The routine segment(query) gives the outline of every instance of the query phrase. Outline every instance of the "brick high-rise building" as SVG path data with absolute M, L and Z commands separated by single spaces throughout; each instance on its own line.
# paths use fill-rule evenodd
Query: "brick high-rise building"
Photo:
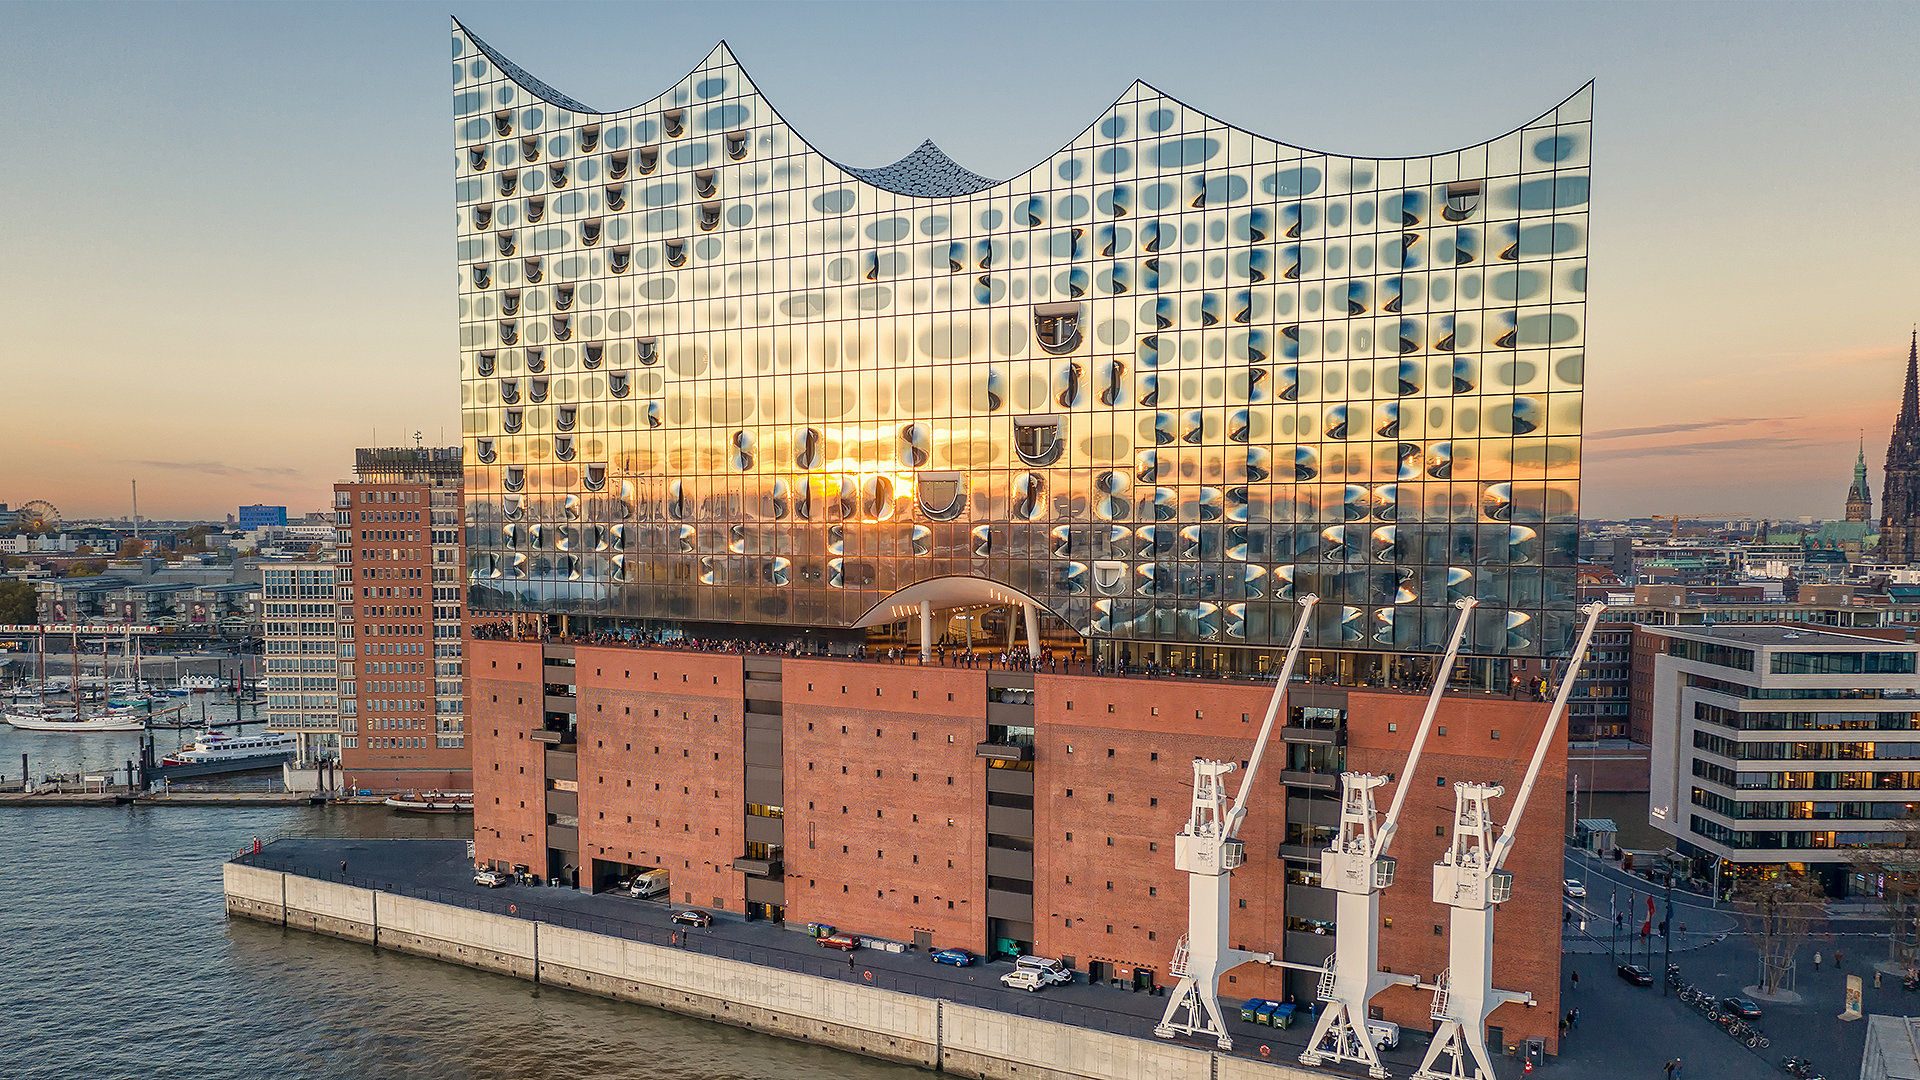
M 1430 158 L 1358 159 L 1317 154 L 1238 129 L 1137 82 L 1069 147 L 1006 181 L 973 174 L 927 143 L 893 166 L 853 169 L 824 156 L 781 120 L 724 46 L 652 101 L 602 114 L 538 81 L 456 24 L 453 39 L 456 239 L 467 489 L 468 681 L 479 857 L 599 889 L 646 868 L 668 869 L 672 901 L 920 945 L 1060 955 L 1098 981 L 1163 985 L 1189 908 L 1172 841 L 1190 814 L 1195 758 L 1246 759 L 1307 592 L 1322 599 L 1242 831 L 1248 861 L 1233 873 L 1232 941 L 1318 968 L 1337 938 L 1319 861 L 1338 824 L 1343 769 L 1399 773 L 1459 598 L 1477 599 L 1460 667 L 1404 812 L 1380 962 L 1434 980 L 1447 962 L 1424 869 L 1446 851 L 1455 782 L 1517 780 L 1548 709 L 1533 693 L 1574 643 L 1591 88 L 1504 137 Z M 1545 1007 L 1496 1011 L 1506 1039 L 1557 1038 L 1561 822 L 1537 799 L 1510 866 L 1522 883 L 1500 912 L 1499 982 Z M 1318 971 L 1233 970 L 1219 991 L 1314 1000 Z M 1431 997 L 1397 990 L 1378 1001 L 1389 1019 L 1427 1030 Z M 1539 791 L 1561 790 L 1565 758 L 1552 753 Z
M 354 480 L 335 484 L 340 763 L 348 787 L 383 792 L 429 789 L 468 790 L 471 782 L 462 693 L 462 575 L 464 540 L 463 474 L 460 447 L 359 449 Z

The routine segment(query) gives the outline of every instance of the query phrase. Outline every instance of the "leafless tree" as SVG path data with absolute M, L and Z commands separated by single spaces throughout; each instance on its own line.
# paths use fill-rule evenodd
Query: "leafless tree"
M 1733 899 L 1734 908 L 1755 940 L 1759 953 L 1759 974 L 1757 985 L 1766 995 L 1778 994 L 1782 988 L 1791 988 L 1798 949 L 1811 937 L 1813 928 L 1824 916 L 1824 892 L 1817 880 L 1807 876 L 1787 876 L 1775 879 L 1757 881 L 1736 890 Z
M 1890 961 L 1909 973 L 1920 972 L 1920 816 L 1910 809 L 1906 817 L 1894 823 L 1884 844 L 1861 850 L 1854 864 L 1855 871 L 1877 877 L 1881 885 L 1881 896 L 1890 925 Z

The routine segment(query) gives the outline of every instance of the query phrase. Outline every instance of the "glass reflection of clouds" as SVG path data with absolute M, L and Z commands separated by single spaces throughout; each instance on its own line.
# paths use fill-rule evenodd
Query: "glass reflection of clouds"
M 623 112 L 595 113 L 527 75 L 455 24 L 453 39 L 455 186 L 473 606 L 706 621 L 848 626 L 893 591 L 938 577 L 984 577 L 1031 595 L 1080 632 L 1102 638 L 1262 645 L 1285 640 L 1300 592 L 1321 595 L 1315 641 L 1365 649 L 1436 649 L 1453 599 L 1471 593 L 1493 614 L 1478 623 L 1475 653 L 1532 654 L 1564 648 L 1571 631 L 1580 449 L 1591 87 L 1525 127 L 1484 144 L 1430 157 L 1358 160 L 1301 150 L 1233 128 L 1138 83 L 1074 142 L 1024 174 L 998 183 L 959 167 L 929 142 L 884 169 L 851 169 L 822 156 L 782 122 L 723 46 L 660 97 Z

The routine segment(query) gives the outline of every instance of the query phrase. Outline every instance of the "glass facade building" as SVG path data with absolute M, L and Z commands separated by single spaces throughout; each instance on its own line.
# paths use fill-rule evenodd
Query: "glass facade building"
M 895 165 L 869 170 L 837 164 L 788 128 L 723 45 L 659 97 L 619 113 L 594 111 L 535 80 L 455 23 L 451 48 L 469 599 L 474 610 L 847 629 L 900 618 L 917 600 L 1031 602 L 1090 642 L 1284 645 L 1303 592 L 1319 594 L 1315 647 L 1375 652 L 1438 651 L 1457 597 L 1479 598 L 1470 651 L 1486 657 L 1563 654 L 1572 640 L 1583 374 L 1591 86 L 1519 130 L 1456 152 L 1400 159 L 1334 157 L 1242 131 L 1137 82 L 1068 145 L 1019 176 L 995 182 L 958 166 L 929 142 Z

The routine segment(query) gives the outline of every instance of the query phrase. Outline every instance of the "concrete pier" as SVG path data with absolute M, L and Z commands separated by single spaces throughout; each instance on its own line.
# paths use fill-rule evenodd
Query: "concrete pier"
M 238 863 L 226 863 L 223 873 L 227 912 L 240 916 L 693 1016 L 873 1057 L 984 1080 L 1304 1080 L 1326 1076 L 1287 1064 L 1064 1024 L 519 918 Z

